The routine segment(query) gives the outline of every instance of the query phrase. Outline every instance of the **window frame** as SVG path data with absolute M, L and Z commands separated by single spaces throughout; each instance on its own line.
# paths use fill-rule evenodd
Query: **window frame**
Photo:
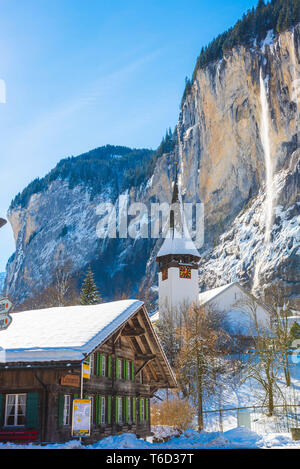
M 88 395 L 88 399 L 91 401 L 90 422 L 91 425 L 94 424 L 94 396 L 92 395 Z
M 90 373 L 91 375 L 94 374 L 94 354 L 92 353 L 89 357 L 90 361 L 89 359 L 90 369 Z
M 130 396 L 129 395 L 127 399 L 128 413 L 128 424 L 132 424 L 132 397 Z
M 100 402 L 101 410 L 101 418 L 100 425 L 105 425 L 106 423 L 106 400 L 105 396 L 100 396 L 101 398 Z
M 142 413 L 140 417 L 141 422 L 145 421 L 145 398 L 141 397 L 141 403 L 140 408 L 142 411 Z
M 123 420 L 123 398 L 119 396 L 118 397 L 118 422 L 119 424 L 123 424 L 124 423 Z
M 27 397 L 27 393 L 8 393 L 10 394 L 6 394 L 5 407 L 5 416 L 4 423 L 5 427 L 25 427 L 26 425 L 26 421 Z M 14 423 L 12 424 L 8 424 L 7 421 L 10 416 L 12 415 L 8 415 L 8 397 L 10 396 L 14 396 L 14 408 L 15 406 L 13 418 L 14 416 Z M 19 418 L 18 412 L 18 408 L 19 404 L 18 401 L 20 396 L 24 396 L 25 398 L 24 410 L 24 414 L 20 414 L 20 416 L 24 416 L 24 424 L 18 424 L 18 416 Z
M 100 371 L 101 371 L 101 375 L 102 377 L 106 377 L 107 370 L 106 361 L 107 359 L 106 354 L 102 354 L 102 367 Z
M 123 360 L 121 358 L 117 358 L 118 362 L 118 374 L 117 379 L 123 379 L 122 370 L 123 372 L 123 365 L 122 367 Z
M 69 394 L 64 394 L 64 398 L 63 417 L 63 426 L 67 426 L 71 425 L 71 395 Z
M 127 360 L 127 380 L 129 380 L 130 382 L 131 378 L 131 360 Z

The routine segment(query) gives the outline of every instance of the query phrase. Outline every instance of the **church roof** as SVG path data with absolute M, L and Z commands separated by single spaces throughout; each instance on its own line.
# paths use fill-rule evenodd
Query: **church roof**
M 237 282 L 234 282 L 218 287 L 208 290 L 199 294 L 199 301 L 201 305 L 204 305 L 216 297 L 223 292 L 228 289 L 235 284 L 239 285 L 238 284 Z
M 178 185 L 178 181 L 177 162 L 176 165 L 176 170 L 172 198 L 172 208 L 170 211 L 169 227 L 164 241 L 157 255 L 157 258 L 171 254 L 186 255 L 196 256 L 200 260 L 200 255 L 191 238 L 186 222 Z M 177 216 L 180 215 L 180 221 L 175 219 L 176 203 L 177 205 Z
M 157 258 L 160 257 L 171 254 L 187 255 L 191 255 L 200 258 L 200 255 L 193 242 L 189 235 L 186 233 L 183 235 L 177 231 L 174 231 L 170 229 L 167 236 L 164 241 L 157 255 Z

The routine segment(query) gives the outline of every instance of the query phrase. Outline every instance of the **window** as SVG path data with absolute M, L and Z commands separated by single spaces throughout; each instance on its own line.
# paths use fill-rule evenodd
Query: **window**
M 92 425 L 94 422 L 94 397 L 92 396 L 88 396 L 88 400 L 89 398 L 91 402 L 91 416 L 90 421 Z
M 64 403 L 63 420 L 63 425 L 70 425 L 70 410 L 71 396 L 69 395 L 64 395 Z
M 106 357 L 104 354 L 102 357 L 102 365 L 101 374 L 102 376 L 106 376 Z
M 118 358 L 118 360 L 117 358 L 118 362 L 117 371 L 118 371 L 117 376 L 118 379 L 122 379 L 122 360 Z
M 91 375 L 94 374 L 94 354 L 91 354 L 89 358 L 90 369 L 90 373 Z
M 5 426 L 25 426 L 26 402 L 26 394 L 8 394 L 6 397 L 5 421 Z
M 128 419 L 128 423 L 131 424 L 132 422 L 132 418 L 131 403 L 131 399 L 129 396 L 127 399 L 127 403 Z
M 128 360 L 126 361 L 127 369 L 127 379 L 130 380 L 130 370 L 131 372 L 130 367 L 131 362 Z
M 140 421 L 143 421 L 145 418 L 145 407 L 144 398 L 140 398 Z
M 101 410 L 101 422 L 99 423 L 104 424 L 106 423 L 105 406 L 105 397 L 103 396 L 101 396 L 101 402 L 100 400 Z
M 123 410 L 122 406 L 123 402 L 122 397 L 118 397 L 118 422 L 122 422 L 123 418 Z

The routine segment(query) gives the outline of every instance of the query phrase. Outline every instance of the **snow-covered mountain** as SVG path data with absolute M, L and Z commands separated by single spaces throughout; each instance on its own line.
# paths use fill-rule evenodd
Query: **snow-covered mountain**
M 155 155 L 147 153 L 124 176 L 125 170 L 121 165 L 123 158 L 115 158 L 119 153 L 114 147 L 108 165 L 101 158 L 93 162 L 92 173 L 100 178 L 90 176 L 91 159 L 80 157 L 80 170 L 76 158 L 69 159 L 67 166 L 64 161 L 43 180 L 37 181 L 16 198 L 7 214 L 16 239 L 16 252 L 8 263 L 6 285 L 12 298 L 18 302 L 22 301 L 36 289 L 45 288 L 52 280 L 54 270 L 58 263 L 69 263 L 76 277 L 90 264 L 95 272 L 98 285 L 104 298 L 112 298 L 118 294 L 137 295 L 154 300 L 156 296 L 157 275 L 155 256 L 161 244 L 161 240 L 139 237 L 135 240 L 128 238 L 117 239 L 99 238 L 96 232 L 99 216 L 96 209 L 100 202 L 110 202 L 118 209 L 120 197 L 128 194 L 128 202 L 170 202 L 175 159 L 179 162 L 183 202 L 203 202 L 205 213 L 205 242 L 200 269 L 201 288 L 205 289 L 237 280 L 260 294 L 267 293 L 269 285 L 275 282 L 284 290 L 286 297 L 297 303 L 300 295 L 299 205 L 299 100 L 297 84 L 299 79 L 300 24 L 275 36 L 270 30 L 263 41 L 256 40 L 251 46 L 236 46 L 221 58 L 196 71 L 194 81 L 184 99 L 178 121 L 173 148 Z M 263 139 L 262 124 L 264 114 L 268 123 L 267 131 L 274 184 L 267 183 L 266 146 Z M 270 200 L 270 186 L 273 194 L 271 238 L 266 246 L 266 200 Z M 266 96 L 264 107 L 262 101 L 262 85 Z M 107 178 L 99 177 L 108 170 Z

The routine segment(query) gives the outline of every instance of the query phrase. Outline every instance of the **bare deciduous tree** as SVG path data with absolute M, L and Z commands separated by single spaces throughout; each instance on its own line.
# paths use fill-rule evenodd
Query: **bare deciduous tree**
M 70 271 L 70 267 L 67 263 L 66 265 L 57 267 L 53 275 L 52 283 L 46 288 L 40 292 L 37 292 L 33 297 L 29 298 L 17 308 L 20 311 L 25 310 L 47 308 L 53 307 L 68 306 L 79 304 L 79 295 L 74 280 L 71 275 Z
M 243 311 L 248 315 L 251 323 L 251 330 L 254 347 L 253 354 L 248 361 L 245 375 L 242 379 L 242 383 L 251 378 L 259 383 L 265 394 L 263 405 L 267 402 L 269 416 L 273 415 L 274 409 L 274 398 L 277 391 L 282 395 L 281 389 L 279 385 L 279 374 L 281 366 L 281 362 L 276 345 L 276 337 L 272 328 L 272 320 L 271 316 L 263 321 L 260 318 L 258 310 L 260 306 L 254 297 L 248 296 L 238 301 L 235 306 L 239 307 Z
M 202 307 L 193 304 L 183 315 L 182 324 L 177 330 L 177 334 L 180 334 L 181 346 L 179 353 L 176 360 L 177 370 L 177 379 L 182 392 L 185 397 L 191 397 L 197 407 L 198 427 L 199 432 L 203 429 L 203 403 L 205 395 L 210 395 L 215 391 L 216 381 L 216 375 L 218 374 L 221 364 L 221 358 L 226 353 L 228 344 L 229 336 L 220 326 L 221 323 L 219 315 Z

